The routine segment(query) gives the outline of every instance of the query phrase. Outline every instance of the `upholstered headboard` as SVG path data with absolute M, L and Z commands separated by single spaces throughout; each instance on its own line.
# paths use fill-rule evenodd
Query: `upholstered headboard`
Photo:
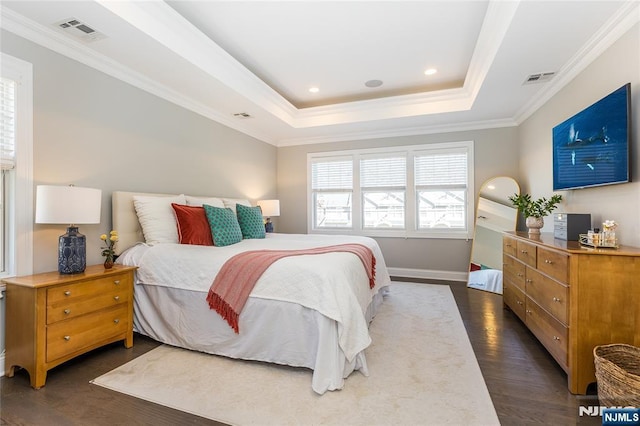
M 235 198 L 200 196 L 192 196 L 181 194 L 145 193 L 114 191 L 112 194 L 112 215 L 113 229 L 117 231 L 119 236 L 119 240 L 115 247 L 116 254 L 120 254 L 128 248 L 140 242 L 145 242 L 145 237 L 134 204 L 134 196 L 162 197 L 184 197 L 184 202 L 190 205 L 201 205 L 204 203 L 219 207 L 226 207 L 230 208 L 235 212 L 236 204 L 240 204 L 251 206 L 251 202 L 247 199 Z
M 119 254 L 136 243 L 145 241 L 141 226 L 138 219 L 134 206 L 133 197 L 138 195 L 147 196 L 174 196 L 177 194 L 143 193 L 115 191 L 112 194 L 112 215 L 113 229 L 118 232 L 119 239 L 116 245 L 116 253 Z

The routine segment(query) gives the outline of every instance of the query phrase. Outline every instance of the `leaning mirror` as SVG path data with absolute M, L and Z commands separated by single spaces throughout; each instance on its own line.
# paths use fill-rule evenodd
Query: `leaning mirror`
M 502 233 L 506 231 L 512 231 L 516 230 L 517 209 L 513 207 L 508 197 L 520 192 L 519 186 L 513 178 L 507 177 L 495 177 L 486 181 L 481 187 L 476 204 L 476 216 L 474 236 L 471 255 L 471 262 L 468 283 L 468 287 L 502 294 Z

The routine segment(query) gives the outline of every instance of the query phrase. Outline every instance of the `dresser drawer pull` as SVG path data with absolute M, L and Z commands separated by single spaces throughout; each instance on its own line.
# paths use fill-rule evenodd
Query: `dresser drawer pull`
M 117 324 L 121 321 L 118 319 L 114 319 L 113 323 L 114 322 L 116 324 Z
M 512 245 L 510 244 L 505 244 L 506 247 L 512 247 Z
M 518 300 L 518 301 L 515 302 L 519 305 L 523 305 L 523 302 Z
M 64 336 L 64 340 L 66 341 L 70 341 L 71 337 L 69 335 L 65 335 L 67 336 Z
M 65 297 L 66 296 L 70 296 L 71 295 L 71 291 L 68 290 L 64 292 Z
M 117 285 L 121 284 L 120 283 L 120 280 L 114 280 L 114 284 Z
M 117 301 L 121 300 L 120 299 L 120 296 L 114 296 L 114 300 Z
M 524 277 L 524 274 L 522 273 L 517 273 L 517 276 L 520 277 Z
M 532 314 L 532 311 L 527 309 L 526 312 L 528 314 Z
M 531 279 L 526 279 L 527 284 L 528 283 L 532 283 L 534 281 Z
M 561 302 L 561 299 L 556 297 L 554 297 L 551 299 L 555 302 L 559 302 L 557 303 Z
M 65 315 L 69 315 L 71 311 L 68 309 L 66 309 L 63 311 Z
M 561 340 L 560 337 L 556 336 L 553 336 L 553 338 L 555 341 L 559 341 Z
M 553 261 L 547 259 L 546 258 L 544 262 L 547 264 L 553 264 Z
M 522 255 L 523 254 L 527 254 L 528 253 L 527 250 L 521 250 Z

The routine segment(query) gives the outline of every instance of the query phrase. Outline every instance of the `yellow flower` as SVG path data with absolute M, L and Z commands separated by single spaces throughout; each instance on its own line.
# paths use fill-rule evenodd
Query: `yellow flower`
M 118 232 L 114 230 L 112 230 L 111 232 L 110 230 L 110 235 L 113 236 L 118 236 Z
M 100 237 L 101 240 L 105 241 L 107 240 L 107 236 L 106 234 L 102 234 Z
M 110 237 L 110 241 L 114 242 L 118 241 L 118 237 L 117 235 L 113 235 Z

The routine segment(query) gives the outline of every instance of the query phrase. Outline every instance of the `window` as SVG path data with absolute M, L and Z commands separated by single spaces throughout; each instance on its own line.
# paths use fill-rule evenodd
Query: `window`
M 31 64 L 5 54 L 1 54 L 0 95 L 0 231 L 0 276 L 32 274 L 33 249 L 32 244 L 33 201 L 32 152 L 32 68 Z
M 310 213 L 309 232 L 321 232 L 350 233 L 374 236 L 459 238 L 470 238 L 470 231 L 473 227 L 473 191 L 473 142 L 455 142 L 401 147 L 308 154 L 309 209 Z

